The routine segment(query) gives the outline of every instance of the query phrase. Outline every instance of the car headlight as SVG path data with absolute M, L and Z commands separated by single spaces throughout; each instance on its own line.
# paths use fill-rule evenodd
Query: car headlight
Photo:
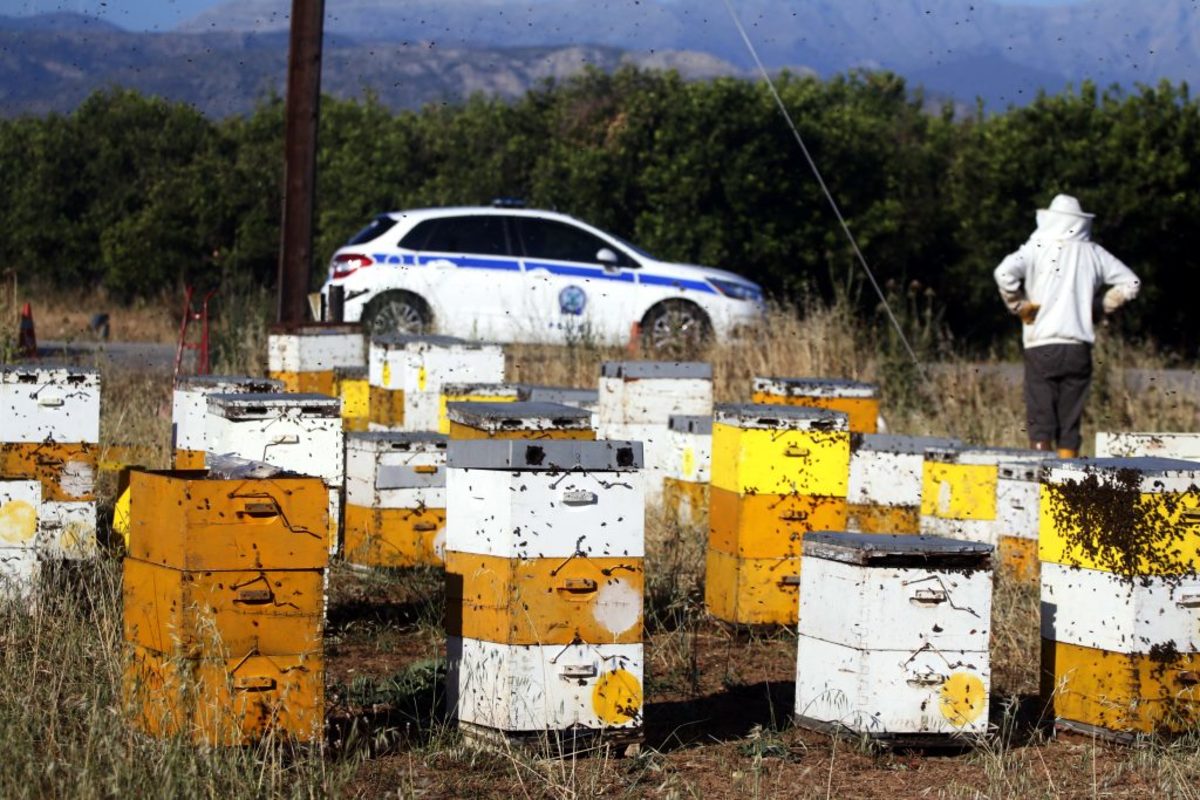
M 763 292 L 757 285 L 710 278 L 707 280 L 720 294 L 734 299 L 757 302 L 763 302 Z

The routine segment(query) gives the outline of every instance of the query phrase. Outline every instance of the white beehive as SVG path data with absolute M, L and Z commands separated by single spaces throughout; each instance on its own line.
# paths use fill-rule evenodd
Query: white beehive
M 1096 433 L 1096 458 L 1123 457 L 1154 457 L 1189 460 L 1200 460 L 1200 433 L 1190 432 L 1121 432 L 1117 433 L 1100 432 Z
M 86 560 L 98 557 L 99 547 L 97 536 L 97 506 L 95 501 L 53 501 L 45 500 L 42 504 L 39 514 L 37 551 L 47 560 Z
M 602 735 L 621 742 L 639 737 L 642 721 L 642 624 L 644 512 L 640 446 L 634 443 L 564 439 L 466 439 L 450 441 L 447 472 L 448 702 L 461 727 L 469 731 L 485 730 L 510 738 L 541 734 Z
M 227 376 L 205 375 L 201 376 L 186 376 L 179 378 L 173 390 L 172 407 L 172 431 L 173 449 L 200 452 L 206 449 L 205 421 L 208 413 L 207 397 L 212 394 L 269 393 L 280 393 L 284 389 L 282 381 L 244 376 Z
M 41 482 L 34 480 L 0 479 L 0 598 L 15 599 L 28 597 L 32 593 L 39 573 L 38 530 L 42 491 Z
M 876 533 L 909 533 L 918 531 L 923 477 L 924 455 L 926 449 L 937 447 L 952 448 L 959 446 L 957 440 L 934 437 L 921 437 L 879 434 L 856 434 L 852 436 L 848 494 L 848 509 L 849 530 Z
M 711 477 L 712 433 L 713 420 L 711 416 L 698 416 L 676 415 L 670 418 L 668 425 L 668 460 L 664 466 L 666 476 L 678 480 L 697 483 L 708 483 Z
M 336 552 L 341 516 L 341 496 L 344 480 L 344 442 L 339 399 L 317 394 L 266 393 L 262 394 L 216 394 L 208 396 L 208 413 L 205 425 L 207 442 L 206 453 L 218 455 L 231 455 L 286 469 L 296 474 L 320 478 L 329 489 L 330 553 Z
M 992 587 L 991 546 L 927 536 L 819 532 L 805 536 L 800 577 L 800 602 L 795 716 L 799 725 L 912 743 L 943 743 L 952 734 L 980 735 L 987 731 L 990 670 L 988 653 Z M 837 602 L 837 614 L 829 613 L 830 602 Z
M 997 549 L 999 563 L 1023 580 L 1032 580 L 1037 573 L 1038 559 L 1039 502 L 1041 463 L 1025 461 L 1000 462 L 998 469 L 997 496 L 997 513 L 994 542 Z
M 99 443 L 100 379 L 97 369 L 64 365 L 0 365 L 0 417 L 6 421 L 0 440 L 6 443 Z
M 1034 465 L 1055 458 L 1054 453 L 1015 448 L 967 447 L 934 447 L 926 449 L 922 491 L 920 531 L 925 534 L 955 537 L 995 546 L 998 541 L 998 496 L 999 466 L 1002 462 L 1007 464 L 1026 463 Z
M 440 434 L 424 432 L 365 432 L 348 434 L 346 438 L 346 504 L 373 508 L 415 508 L 421 506 L 445 508 L 445 475 L 447 438 Z
M 358 325 L 334 323 L 309 323 L 297 326 L 279 326 L 272 328 L 268 335 L 268 371 L 273 374 L 332 373 L 335 369 L 345 367 L 358 367 L 366 365 L 366 345 L 362 329 Z
M 454 337 L 398 334 L 371 338 L 368 362 L 368 381 L 373 391 L 403 392 L 403 420 L 401 429 L 411 431 L 438 431 L 442 404 L 442 390 L 445 384 L 498 384 L 504 381 L 505 361 L 503 349 L 497 344 L 471 343 Z M 372 418 L 372 429 L 379 429 L 382 423 Z
M 602 363 L 598 392 L 598 417 L 601 430 L 615 430 L 627 425 L 654 425 L 665 427 L 672 415 L 711 416 L 713 408 L 712 369 L 710 363 L 694 362 L 623 361 Z

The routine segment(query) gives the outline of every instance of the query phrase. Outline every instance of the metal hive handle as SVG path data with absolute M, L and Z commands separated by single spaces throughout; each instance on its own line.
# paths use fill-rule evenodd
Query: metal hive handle
M 917 605 L 935 605 L 948 601 L 948 595 L 946 591 L 942 589 L 918 589 L 910 599 L 910 603 Z
M 577 665 L 564 665 L 560 672 L 560 676 L 565 679 L 584 679 L 594 677 L 598 675 L 598 668 L 593 664 L 581 664 Z
M 785 448 L 784 453 L 785 457 L 800 458 L 809 456 L 811 452 L 811 449 L 794 444 L 790 444 Z
M 275 679 L 269 676 L 238 676 L 234 682 L 234 688 L 239 691 L 258 692 L 273 690 L 277 685 Z

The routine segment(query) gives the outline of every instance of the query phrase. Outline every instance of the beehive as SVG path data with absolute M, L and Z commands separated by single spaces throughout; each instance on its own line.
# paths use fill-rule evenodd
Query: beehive
M 0 479 L 0 599 L 16 599 L 30 596 L 35 591 L 40 569 L 40 561 L 37 547 L 39 530 L 38 518 L 43 486 L 38 480 Z
M 1200 433 L 1164 432 L 1098 432 L 1096 436 L 1095 453 L 1096 458 L 1123 457 L 1155 457 L 1186 460 L 1200 460 Z
M 299 325 L 280 325 L 272 327 L 268 334 L 268 371 L 271 378 L 281 381 L 289 392 L 335 395 L 334 369 L 345 367 L 360 367 L 366 365 L 366 346 L 362 328 L 354 324 L 309 322 Z
M 128 555 L 123 564 L 123 632 L 130 658 L 124 677 L 124 694 L 135 725 L 153 735 L 184 737 L 208 745 L 242 745 L 269 736 L 316 742 L 323 736 L 324 684 L 322 647 L 328 494 L 320 479 L 273 473 L 269 478 L 217 478 L 203 471 L 133 472 L 130 476 L 131 510 Z
M 369 385 L 366 366 L 358 367 L 339 367 L 334 370 L 334 395 L 341 400 L 341 414 L 345 431 L 367 431 L 369 423 Z
M 438 431 L 444 384 L 498 384 L 504 381 L 505 359 L 500 345 L 471 343 L 452 337 L 438 336 L 388 335 L 371 338 L 368 371 L 370 399 L 370 426 L 372 430 Z
M 206 423 L 207 451 L 213 454 L 230 454 L 271 465 L 303 475 L 318 477 L 325 483 L 328 493 L 328 545 L 330 554 L 337 552 L 341 514 L 341 496 L 344 480 L 344 444 L 339 399 L 319 394 L 247 394 L 209 394 Z
M 1196 577 L 1200 555 L 1200 464 L 1154 457 L 1052 462 L 1044 470 L 1040 489 L 1039 532 L 1042 598 L 1042 691 L 1060 726 L 1120 738 L 1155 732 L 1179 732 L 1192 729 L 1200 719 L 1200 651 L 1197 647 L 1197 611 L 1200 607 L 1200 584 Z
M 713 397 L 711 364 L 697 362 L 620 361 L 602 363 L 599 381 L 597 415 L 597 434 L 600 439 L 634 441 L 643 443 L 647 502 L 654 504 L 661 501 L 663 482 L 674 456 L 668 424 L 671 416 L 712 416 Z
M 450 439 L 561 439 L 594 440 L 596 435 L 591 423 L 591 414 L 584 410 L 561 404 L 519 401 L 504 403 L 452 403 L 448 410 Z
M 919 437 L 878 434 L 854 434 L 851 438 L 851 451 L 848 490 L 848 530 L 869 533 L 886 533 L 899 534 L 919 532 L 924 458 L 925 450 L 932 447 L 954 447 L 959 444 L 955 440 L 932 437 Z
M 997 499 L 997 517 L 995 531 L 995 543 L 998 559 L 998 566 L 1020 582 L 1035 583 L 1038 575 L 1039 483 L 1042 462 L 1015 461 L 998 464 Z
M 346 494 L 344 552 L 347 561 L 368 566 L 407 567 L 424 564 L 437 565 L 444 563 L 446 506 L 445 487 L 446 437 L 435 433 L 389 432 L 370 432 L 349 434 L 346 441 Z
M 213 394 L 268 393 L 284 391 L 283 381 L 243 376 L 227 376 L 205 375 L 180 377 L 174 387 L 172 401 L 172 446 L 174 454 L 174 468 L 179 469 L 203 469 L 205 465 L 204 457 L 207 444 L 205 425 L 208 412 L 208 396 Z
M 668 426 L 668 461 L 663 480 L 663 503 L 668 512 L 684 523 L 694 523 L 706 520 L 709 503 L 709 489 L 713 422 L 711 416 L 695 416 L 675 415 L 670 418 Z
M 993 545 L 997 545 L 997 494 L 1000 462 L 1036 464 L 1054 457 L 1053 453 L 1012 448 L 967 447 L 934 447 L 926 450 L 923 471 L 920 529 L 922 533 L 947 536 Z
M 569 440 L 450 440 L 447 481 L 448 517 L 446 563 L 447 575 L 448 701 L 462 727 L 470 731 L 486 730 L 510 738 L 583 731 L 623 742 L 640 736 L 642 716 L 642 601 L 644 582 L 644 495 L 640 477 L 641 449 L 637 443 Z
M 100 380 L 96 369 L 50 364 L 31 366 L 0 366 L 0 418 L 6 420 L 0 440 L 0 476 L 40 481 L 42 488 L 38 519 L 39 529 L 36 548 L 44 560 L 92 558 L 97 554 L 95 484 L 99 452 Z
M 705 590 L 706 608 L 719 619 L 741 625 L 788 625 L 796 622 L 796 599 L 802 540 L 809 530 L 843 530 L 846 524 L 850 439 L 845 413 L 789 406 L 733 405 L 716 407 L 713 429 L 709 524 Z
M 516 402 L 521 399 L 519 389 L 515 384 L 492 383 L 447 383 L 442 386 L 439 402 L 439 418 L 438 433 L 450 434 L 451 423 L 448 414 L 448 404 L 453 403 L 476 403 L 499 404 Z
M 880 394 L 878 385 L 845 379 L 757 377 L 753 380 L 752 402 L 759 404 L 777 404 L 828 409 L 845 413 L 849 419 L 850 431 L 857 433 L 877 433 L 880 410 Z
M 951 736 L 982 735 L 987 731 L 990 678 L 989 639 L 992 586 L 991 546 L 931 536 L 817 532 L 805 536 L 800 584 L 795 716 L 799 725 L 824 730 L 844 731 L 903 744 L 946 744 Z M 830 613 L 830 602 L 837 602 L 837 613 Z
M 519 394 L 519 399 L 524 401 L 557 403 L 587 410 L 592 414 L 593 427 L 597 427 L 599 422 L 598 411 L 599 393 L 597 389 L 528 384 L 516 384 Z

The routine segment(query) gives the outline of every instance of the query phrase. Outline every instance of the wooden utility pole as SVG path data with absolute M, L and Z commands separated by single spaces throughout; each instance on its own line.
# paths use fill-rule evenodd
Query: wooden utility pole
M 286 104 L 284 201 L 278 283 L 278 322 L 288 324 L 302 323 L 307 318 L 307 298 L 313 258 L 313 229 L 317 136 L 318 131 L 324 0 L 293 0 L 290 24 L 290 39 Z

